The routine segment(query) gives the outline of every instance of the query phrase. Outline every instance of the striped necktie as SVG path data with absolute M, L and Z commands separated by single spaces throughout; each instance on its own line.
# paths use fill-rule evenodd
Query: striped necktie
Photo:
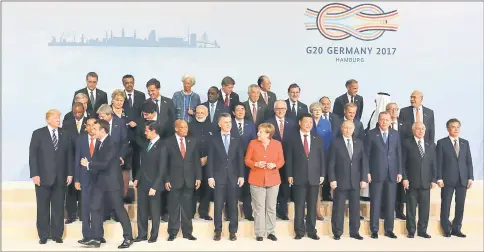
M 423 148 L 421 144 L 421 140 L 418 140 L 418 146 L 421 157 L 425 156 L 424 155 L 424 151 Z

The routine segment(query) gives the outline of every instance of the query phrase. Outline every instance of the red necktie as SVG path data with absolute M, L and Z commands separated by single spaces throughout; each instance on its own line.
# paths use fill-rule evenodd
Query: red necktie
M 225 105 L 229 106 L 229 98 L 227 94 L 226 93 L 225 100 L 224 101 Z
M 279 127 L 280 132 L 281 140 L 283 139 L 284 129 L 284 123 L 282 119 L 279 119 L 280 122 Z
M 256 105 L 257 104 L 253 103 L 253 107 L 252 112 L 253 120 L 254 124 L 256 121 L 257 113 L 256 109 Z
M 180 148 L 181 154 L 184 159 L 186 152 L 184 144 L 183 137 L 180 137 Z
M 309 156 L 309 148 L 307 139 L 307 135 L 304 135 L 304 150 L 307 157 Z
M 95 149 L 94 141 L 94 137 L 92 137 L 90 138 L 90 142 L 89 149 L 91 158 L 92 157 L 94 153 L 94 147 Z

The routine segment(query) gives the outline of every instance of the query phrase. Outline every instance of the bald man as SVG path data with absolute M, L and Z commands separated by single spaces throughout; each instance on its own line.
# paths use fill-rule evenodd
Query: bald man
M 168 232 L 169 236 L 168 241 L 173 241 L 177 235 L 181 226 L 183 237 L 189 240 L 197 240 L 192 234 L 193 228 L 191 219 L 193 215 L 192 200 L 194 191 L 199 189 L 202 177 L 201 170 L 201 166 L 200 153 L 198 147 L 197 139 L 192 136 L 187 136 L 188 130 L 188 124 L 183 120 L 175 120 L 175 134 L 166 139 L 164 148 L 162 151 L 162 159 L 166 168 L 165 185 L 165 189 L 170 192 L 168 195 L 169 221 L 168 226 Z
M 399 118 L 402 123 L 409 125 L 413 125 L 414 122 L 422 122 L 426 126 L 426 130 L 424 140 L 434 143 L 435 141 L 435 132 L 434 111 L 422 105 L 423 99 L 423 93 L 417 90 L 411 93 L 410 99 L 411 105 L 400 110 L 400 114 Z M 410 127 L 406 127 L 404 131 L 405 132 L 401 132 L 403 138 L 410 138 L 414 136 Z

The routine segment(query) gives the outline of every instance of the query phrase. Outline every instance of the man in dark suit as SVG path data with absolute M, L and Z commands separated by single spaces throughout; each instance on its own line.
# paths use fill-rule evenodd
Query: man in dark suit
M 333 113 L 337 115 L 342 119 L 345 115 L 344 109 L 347 103 L 353 103 L 357 105 L 357 111 L 355 119 L 360 121 L 362 116 L 363 110 L 363 97 L 357 94 L 359 86 L 358 82 L 353 79 L 349 79 L 345 85 L 347 89 L 346 93 L 340 96 L 335 99 L 333 109 Z
M 209 186 L 214 189 L 214 219 L 215 231 L 214 240 L 218 242 L 221 238 L 222 226 L 222 210 L 225 204 L 228 209 L 228 218 L 230 219 L 229 230 L 229 239 L 234 242 L 237 238 L 236 235 L 238 228 L 238 188 L 243 186 L 244 182 L 244 156 L 243 143 L 239 134 L 231 134 L 232 124 L 232 119 L 230 114 L 226 113 L 222 113 L 218 120 L 221 131 L 216 133 L 210 138 L 210 142 L 208 152 L 207 174 Z
M 147 82 L 146 87 L 151 100 L 157 105 L 156 110 L 158 114 L 158 122 L 163 129 L 162 135 L 160 137 L 164 139 L 173 135 L 174 133 L 175 110 L 174 105 L 172 99 L 162 96 L 160 93 L 161 84 L 157 79 L 153 78 Z
M 202 105 L 206 106 L 208 110 L 208 118 L 210 123 L 212 123 L 214 128 L 218 128 L 218 118 L 221 113 L 229 113 L 230 109 L 230 108 L 221 101 L 219 101 L 219 97 L 218 88 L 214 86 L 210 87 L 207 94 L 208 96 L 208 100 L 204 103 Z
M 286 103 L 288 110 L 287 116 L 294 119 L 294 120 L 298 120 L 299 116 L 303 114 L 309 113 L 309 111 L 307 105 L 299 101 L 300 93 L 301 90 L 298 84 L 294 83 L 288 86 L 288 94 L 289 98 L 287 100 L 286 98 Z
M 73 103 L 77 103 L 78 102 L 82 104 L 84 108 L 84 113 L 83 117 L 88 118 L 97 118 L 97 114 L 91 109 L 93 108 L 88 107 L 88 98 L 86 94 L 82 93 L 79 93 L 74 96 L 75 102 Z M 72 120 L 74 117 L 72 111 L 71 111 L 64 115 L 64 117 L 63 122 L 68 120 Z
M 86 129 L 86 122 L 88 118 L 84 117 L 85 111 L 82 103 L 77 102 L 73 105 L 72 112 L 73 117 L 66 120 L 66 117 L 64 117 L 63 126 L 63 130 L 68 131 L 71 138 L 71 146 L 73 155 L 75 154 L 76 140 L 80 133 L 84 133 Z M 82 221 L 82 216 L 81 212 L 82 206 L 81 194 L 78 190 L 77 191 L 72 183 L 67 187 L 66 194 L 66 200 L 65 205 L 67 213 L 65 224 L 69 224 L 75 221 L 79 217 Z
M 192 234 L 193 230 L 191 218 L 193 216 L 192 209 L 192 200 L 194 189 L 198 191 L 201 181 L 201 164 L 197 141 L 195 137 L 187 136 L 188 128 L 186 121 L 182 120 L 175 120 L 175 135 L 166 139 L 165 148 L 162 154 L 162 159 L 166 168 L 165 186 L 166 190 L 171 192 L 168 195 L 169 206 L 168 241 L 173 241 L 178 233 L 180 228 L 180 221 L 183 237 L 189 240 L 197 240 Z
M 300 132 L 286 135 L 286 141 L 291 143 L 284 146 L 285 152 L 285 165 L 288 181 L 290 185 L 294 185 L 294 206 L 295 210 L 294 221 L 294 230 L 296 234 L 295 239 L 299 240 L 307 233 L 308 237 L 315 240 L 320 240 L 315 227 L 316 223 L 316 206 L 318 195 L 318 191 L 324 180 L 324 175 L 326 172 L 326 166 L 324 154 L 324 145 L 321 137 L 310 133 L 313 127 L 313 120 L 311 114 L 302 114 L 299 120 Z M 307 206 L 306 224 L 304 220 L 305 213 L 304 209 L 306 204 Z
M 385 206 L 384 221 L 385 236 L 392 238 L 397 238 L 393 232 L 394 224 L 394 209 L 396 190 L 396 186 L 402 179 L 402 158 L 400 137 L 397 131 L 389 128 L 390 120 L 390 116 L 387 111 L 379 113 L 379 127 L 369 131 L 365 141 L 365 149 L 369 162 L 369 168 L 368 181 L 370 184 L 370 202 L 371 206 L 370 213 L 370 224 L 371 238 L 378 239 L 380 210 L 382 201 Z
M 76 139 L 75 157 L 74 162 L 75 166 L 74 185 L 76 190 L 80 190 L 82 206 L 81 209 L 82 217 L 82 231 L 83 239 L 77 241 L 82 244 L 87 243 L 93 234 L 91 228 L 91 195 L 93 180 L 92 174 L 87 170 L 82 168 L 80 164 L 81 158 L 87 158 L 88 162 L 90 162 L 95 151 L 96 137 L 96 133 L 93 129 L 93 126 L 96 120 L 95 118 L 89 118 L 86 123 L 86 132 L 82 132 Z M 101 237 L 101 243 L 106 243 L 105 239 Z
M 208 186 L 207 167 L 206 169 L 208 154 L 208 149 L 211 142 L 210 138 L 214 134 L 215 130 L 213 124 L 208 119 L 208 108 L 204 105 L 198 105 L 195 114 L 195 119 L 190 122 L 188 127 L 189 131 L 188 135 L 194 136 L 197 140 L 201 159 L 202 173 L 202 177 L 200 189 L 194 192 L 192 213 L 195 214 L 196 210 L 197 201 L 199 201 L 198 211 L 200 219 L 209 220 L 214 220 L 209 215 L 210 202 L 213 197 L 213 189 Z
M 130 220 L 124 205 L 122 194 L 122 173 L 120 166 L 119 152 L 114 140 L 111 140 L 109 134 L 110 126 L 108 121 L 101 119 L 95 122 L 93 126 L 93 130 L 96 134 L 97 141 L 94 153 L 90 163 L 86 157 L 82 158 L 80 164 L 91 173 L 94 179 L 91 191 L 91 221 L 92 235 L 91 239 L 83 244 L 87 246 L 100 247 L 101 239 L 103 236 L 103 215 L 102 210 L 105 198 L 112 203 L 116 216 L 118 217 L 123 229 L 124 242 L 118 248 L 129 248 L 133 242 L 132 230 Z
M 81 89 L 76 91 L 73 98 L 72 105 L 76 102 L 75 98 L 78 93 L 83 93 L 89 98 L 88 101 L 88 110 L 92 111 L 95 113 L 102 104 L 108 104 L 108 100 L 106 92 L 103 91 L 97 88 L 98 79 L 98 75 L 94 72 L 89 72 L 86 76 L 86 84 L 87 82 L 86 88 Z
M 272 109 L 277 98 L 276 94 L 270 91 L 271 87 L 271 83 L 270 79 L 267 76 L 263 75 L 258 78 L 258 79 L 257 83 L 260 88 L 260 92 L 259 101 L 263 101 L 268 107 L 270 109 Z
M 426 127 L 425 140 L 426 141 L 435 143 L 435 128 L 434 115 L 433 110 L 426 107 L 422 106 L 423 96 L 422 92 L 418 91 L 414 91 L 411 95 L 410 99 L 412 105 L 401 109 L 399 118 L 403 123 L 407 125 L 406 130 L 400 133 L 404 135 L 403 138 L 409 138 L 413 137 L 411 126 L 415 122 L 423 122 Z
M 461 232 L 466 194 L 467 190 L 471 188 L 474 180 L 473 171 L 473 165 L 469 142 L 464 139 L 459 137 L 461 124 L 459 120 L 454 118 L 447 121 L 446 126 L 450 136 L 440 139 L 437 143 L 437 182 L 441 190 L 441 206 L 440 223 L 445 237 L 449 237 L 452 235 L 463 238 L 467 236 Z M 450 223 L 449 218 L 451 202 L 455 190 L 455 213 L 454 220 Z
M 270 114 L 269 108 L 267 106 L 264 101 L 260 101 L 259 98 L 260 94 L 260 90 L 259 86 L 253 84 L 248 87 L 248 100 L 244 102 L 246 113 L 246 117 L 245 119 L 253 121 L 256 127 L 257 127 L 262 123 L 266 121 Z
M 357 111 L 357 105 L 353 103 L 349 103 L 345 105 L 344 113 L 344 117 L 340 120 L 341 124 L 346 120 L 354 121 L 353 122 L 355 126 L 355 129 L 352 137 L 357 139 L 364 140 L 365 136 L 364 126 L 363 125 L 360 121 L 355 118 Z M 340 127 L 338 129 L 338 133 L 336 134 L 342 134 L 341 131 Z
M 47 126 L 38 129 L 33 132 L 29 148 L 29 156 L 30 176 L 35 184 L 35 188 L 37 205 L 37 228 L 40 244 L 46 244 L 48 238 L 52 238 L 57 243 L 62 243 L 62 237 L 64 230 L 64 208 L 65 186 L 71 184 L 74 173 L 72 149 L 69 133 L 60 128 L 60 111 L 53 109 L 46 112 L 46 118 Z
M 273 116 L 269 117 L 267 122 L 272 124 L 275 128 L 273 139 L 280 141 L 283 145 L 283 149 L 287 149 L 289 145 L 294 144 L 291 142 L 292 138 L 291 136 L 297 133 L 296 128 L 297 127 L 294 118 L 289 117 L 288 118 L 286 114 L 287 110 L 287 106 L 284 100 L 277 100 L 274 105 Z M 277 218 L 284 220 L 289 220 L 288 216 L 288 202 L 291 197 L 291 189 L 289 185 L 286 164 L 279 171 L 281 178 L 281 183 L 279 187 L 278 199 L 277 206 Z M 286 139 L 291 139 L 287 142 Z
M 404 140 L 402 144 L 403 164 L 403 186 L 408 191 L 407 196 L 407 205 L 406 210 L 407 214 L 406 227 L 408 233 L 407 238 L 413 238 L 417 228 L 417 235 L 424 238 L 432 238 L 427 233 L 427 229 L 429 217 L 430 205 L 430 189 L 435 188 L 437 175 L 436 158 L 436 150 L 435 143 L 424 141 L 425 129 L 425 125 L 421 122 L 415 122 L 412 127 L 414 138 L 408 138 Z M 418 205 L 418 227 L 415 226 L 416 213 L 417 203 Z
M 231 135 L 239 134 L 242 139 L 242 148 L 244 151 L 244 157 L 246 151 L 248 147 L 249 142 L 257 137 L 257 130 L 254 124 L 251 120 L 244 120 L 246 114 L 245 107 L 242 102 L 237 104 L 235 104 L 233 113 L 234 119 L 232 122 L 232 130 Z M 244 164 L 244 178 L 245 182 L 242 188 L 241 195 L 243 206 L 244 218 L 250 221 L 254 221 L 251 202 L 250 186 L 248 182 L 247 183 L 250 169 Z
M 136 130 L 136 122 L 141 118 L 141 114 L 143 105 L 146 100 L 145 93 L 134 89 L 135 80 L 133 76 L 128 74 L 122 77 L 122 82 L 125 90 L 126 98 L 123 105 L 123 109 L 126 115 L 126 117 L 131 119 L 127 122 L 128 126 L 128 137 L 129 145 L 132 150 L 131 167 L 132 165 L 132 175 L 133 179 L 135 178 L 140 166 L 140 151 L 143 149 L 139 149 L 135 142 Z
M 240 99 L 239 100 L 239 95 L 235 92 L 233 92 L 233 90 L 235 83 L 234 79 L 229 76 L 227 76 L 222 79 L 221 84 L 221 88 L 219 91 L 219 95 L 218 99 L 231 109 L 229 111 L 233 111 L 235 104 L 239 103 Z
M 359 198 L 361 189 L 367 187 L 368 177 L 368 164 L 362 140 L 352 137 L 354 129 L 354 122 L 347 120 L 341 126 L 342 137 L 341 135 L 332 140 L 329 151 L 328 174 L 328 179 L 330 183 L 330 187 L 334 190 L 334 196 L 331 222 L 333 235 L 335 240 L 339 240 L 343 232 L 344 224 L 345 202 L 349 200 L 349 213 L 350 237 L 359 240 L 364 239 L 359 235 L 360 221 L 360 203 Z
M 159 127 L 156 122 L 150 122 L 145 128 L 145 133 L 150 142 L 148 146 L 141 154 L 141 169 L 134 181 L 134 185 L 137 190 L 138 197 L 137 208 L 137 216 L 138 236 L 133 242 L 147 241 L 148 216 L 150 211 L 152 215 L 152 224 L 149 241 L 147 242 L 152 243 L 157 241 L 160 223 L 160 212 L 161 200 L 160 193 L 164 190 L 163 181 L 164 172 L 165 168 L 161 159 L 162 149 L 162 144 L 159 135 Z

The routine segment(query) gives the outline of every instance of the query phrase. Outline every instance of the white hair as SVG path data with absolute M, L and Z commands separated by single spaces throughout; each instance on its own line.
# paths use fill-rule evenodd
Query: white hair
M 189 74 L 186 74 L 182 76 L 181 81 L 183 82 L 187 79 L 191 79 L 192 83 L 192 86 L 194 86 L 196 82 L 196 80 L 194 76 Z

